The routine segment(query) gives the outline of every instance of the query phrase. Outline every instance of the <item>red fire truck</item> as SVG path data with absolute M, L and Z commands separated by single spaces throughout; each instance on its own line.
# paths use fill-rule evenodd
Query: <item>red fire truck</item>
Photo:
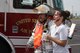
M 12 53 L 26 53 L 24 52 L 29 53 L 34 53 L 34 49 L 33 48 L 29 48 L 29 50 L 27 51 L 25 50 L 26 46 L 26 44 L 28 40 L 31 35 L 32 30 L 34 27 L 34 23 L 35 23 L 37 19 L 35 18 L 39 18 L 38 17 L 37 13 L 34 13 L 33 10 L 35 7 L 43 3 L 46 3 L 52 7 L 56 8 L 54 7 L 61 7 L 59 8 L 63 9 L 62 2 L 61 0 L 57 1 L 59 0 L 0 0 L 0 41 L 2 37 L 2 39 L 4 39 L 9 45 L 11 47 Z M 7 49 L 3 49 L 2 51 L 5 51 Z M 0 45 L 1 43 L 3 40 L 0 42 Z M 1 49 L 0 50 L 1 52 Z

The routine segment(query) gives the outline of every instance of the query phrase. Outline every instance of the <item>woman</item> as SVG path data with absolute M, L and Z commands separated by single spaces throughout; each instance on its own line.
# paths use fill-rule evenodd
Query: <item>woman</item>
M 53 15 L 54 19 L 54 23 L 56 24 L 53 24 L 50 28 L 50 34 L 47 35 L 47 39 L 51 41 L 52 41 L 53 47 L 53 53 L 69 53 L 69 51 L 67 47 L 67 43 L 68 39 L 67 41 L 68 31 L 65 25 L 65 19 L 66 21 L 68 16 L 69 18 L 70 13 L 66 13 L 66 11 L 61 11 L 63 10 L 56 9 L 54 13 L 54 17 Z

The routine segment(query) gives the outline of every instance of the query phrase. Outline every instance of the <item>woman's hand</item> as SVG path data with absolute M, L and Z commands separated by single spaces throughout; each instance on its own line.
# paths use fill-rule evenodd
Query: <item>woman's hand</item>
M 51 40 L 51 36 L 48 34 L 46 37 L 46 39 Z
M 59 45 L 64 47 L 66 44 L 67 40 L 61 40 L 57 38 L 53 37 L 52 37 L 49 35 L 47 35 L 47 39 L 54 42 Z

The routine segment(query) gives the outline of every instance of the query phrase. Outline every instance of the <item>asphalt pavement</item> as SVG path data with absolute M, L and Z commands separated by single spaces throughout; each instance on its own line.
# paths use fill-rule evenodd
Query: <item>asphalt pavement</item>
M 69 39 L 69 43 L 72 49 L 72 53 L 80 53 L 80 19 L 73 19 L 72 22 L 76 24 L 76 26 L 73 38 L 71 39 Z

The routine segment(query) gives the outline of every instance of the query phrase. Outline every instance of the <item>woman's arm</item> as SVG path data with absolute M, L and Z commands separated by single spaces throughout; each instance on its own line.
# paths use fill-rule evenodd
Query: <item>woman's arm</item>
M 48 39 L 55 42 L 57 44 L 64 47 L 66 44 L 67 40 L 61 40 L 57 38 L 52 37 L 49 35 L 48 34 L 47 39 Z

